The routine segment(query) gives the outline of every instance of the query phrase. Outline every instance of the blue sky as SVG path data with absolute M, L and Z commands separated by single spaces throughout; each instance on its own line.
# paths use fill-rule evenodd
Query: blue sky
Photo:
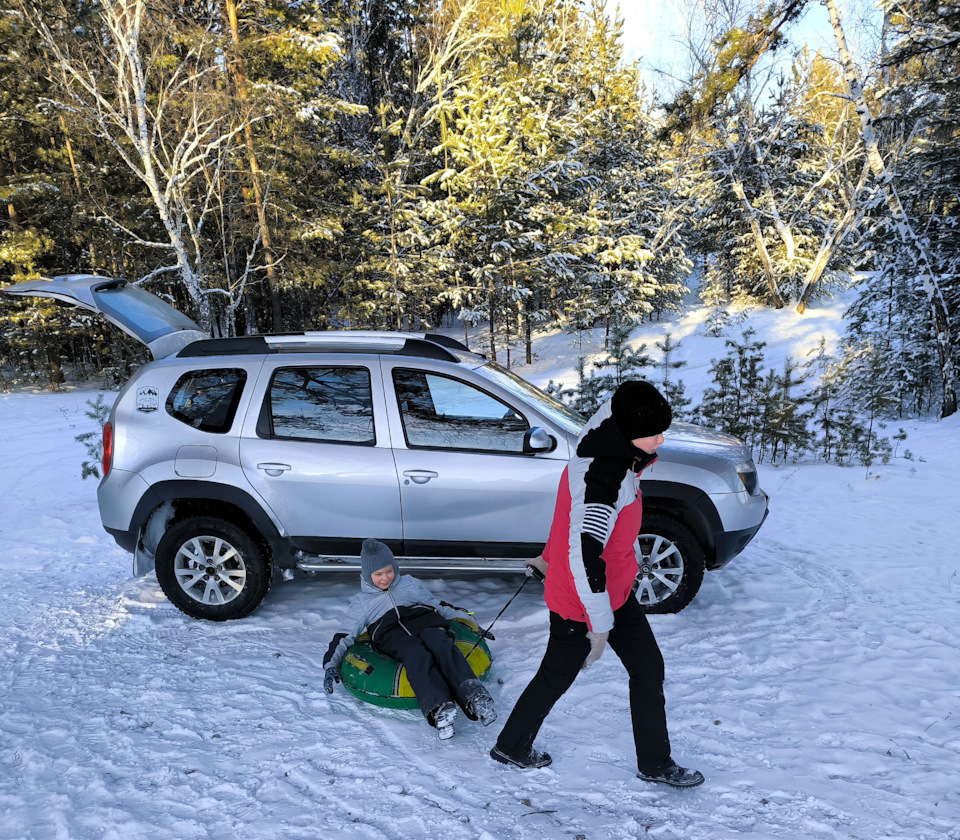
M 682 75 L 685 68 L 685 51 L 679 4 L 676 0 L 610 0 L 609 7 L 611 14 L 618 5 L 624 24 L 624 54 L 627 61 L 639 60 L 648 85 L 659 88 L 663 83 L 663 73 Z M 855 53 L 868 54 L 869 35 L 879 17 L 872 0 L 838 0 L 849 44 Z M 812 0 L 800 22 L 791 26 L 790 39 L 796 46 L 804 42 L 827 53 L 834 52 L 833 36 L 826 10 L 820 2 Z

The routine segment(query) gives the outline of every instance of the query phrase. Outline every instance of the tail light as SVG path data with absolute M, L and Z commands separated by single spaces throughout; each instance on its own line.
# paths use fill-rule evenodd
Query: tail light
M 111 422 L 106 422 L 102 428 L 102 452 L 101 473 L 102 477 L 106 477 L 109 471 L 112 461 L 113 439 L 113 431 Z

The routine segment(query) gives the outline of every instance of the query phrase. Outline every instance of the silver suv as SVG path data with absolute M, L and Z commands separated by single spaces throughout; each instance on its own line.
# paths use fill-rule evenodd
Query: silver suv
M 209 339 L 194 322 L 156 297 L 122 280 L 86 275 L 73 275 L 13 285 L 8 294 L 50 297 L 95 311 L 148 346 L 155 360 L 138 370 L 118 395 L 103 433 L 104 459 L 98 498 L 103 527 L 133 556 L 135 575 L 153 570 L 168 599 L 189 616 L 213 620 L 242 618 L 261 604 L 277 569 L 287 578 L 295 568 L 312 573 L 358 569 L 361 540 L 374 536 L 391 547 L 405 570 L 414 572 L 521 571 L 524 559 L 539 555 L 548 531 L 559 478 L 585 419 L 526 381 L 448 337 L 428 334 L 345 331 Z M 637 544 L 638 598 L 649 612 L 677 612 L 694 599 L 706 569 L 721 568 L 747 545 L 766 518 L 767 506 L 749 450 L 733 437 L 677 422 L 668 431 L 657 462 L 643 473 L 644 527 Z

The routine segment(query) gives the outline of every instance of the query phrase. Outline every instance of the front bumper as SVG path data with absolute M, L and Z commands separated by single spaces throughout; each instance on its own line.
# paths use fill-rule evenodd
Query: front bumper
M 764 502 L 764 509 L 763 516 L 757 524 L 750 527 L 731 531 L 722 531 L 715 534 L 716 553 L 712 561 L 708 561 L 707 566 L 708 570 L 715 570 L 723 567 L 747 546 L 762 526 L 769 513 L 769 497 L 763 492 Z

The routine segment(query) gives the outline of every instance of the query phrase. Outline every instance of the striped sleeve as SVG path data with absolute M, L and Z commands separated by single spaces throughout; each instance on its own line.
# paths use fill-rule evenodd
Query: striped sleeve
M 606 565 L 601 555 L 609 538 L 615 518 L 619 484 L 592 459 L 576 458 L 571 461 L 568 471 L 571 499 L 569 546 L 570 569 L 576 591 L 587 615 L 589 625 L 592 632 L 606 632 L 613 628 L 613 614 L 606 585 Z

